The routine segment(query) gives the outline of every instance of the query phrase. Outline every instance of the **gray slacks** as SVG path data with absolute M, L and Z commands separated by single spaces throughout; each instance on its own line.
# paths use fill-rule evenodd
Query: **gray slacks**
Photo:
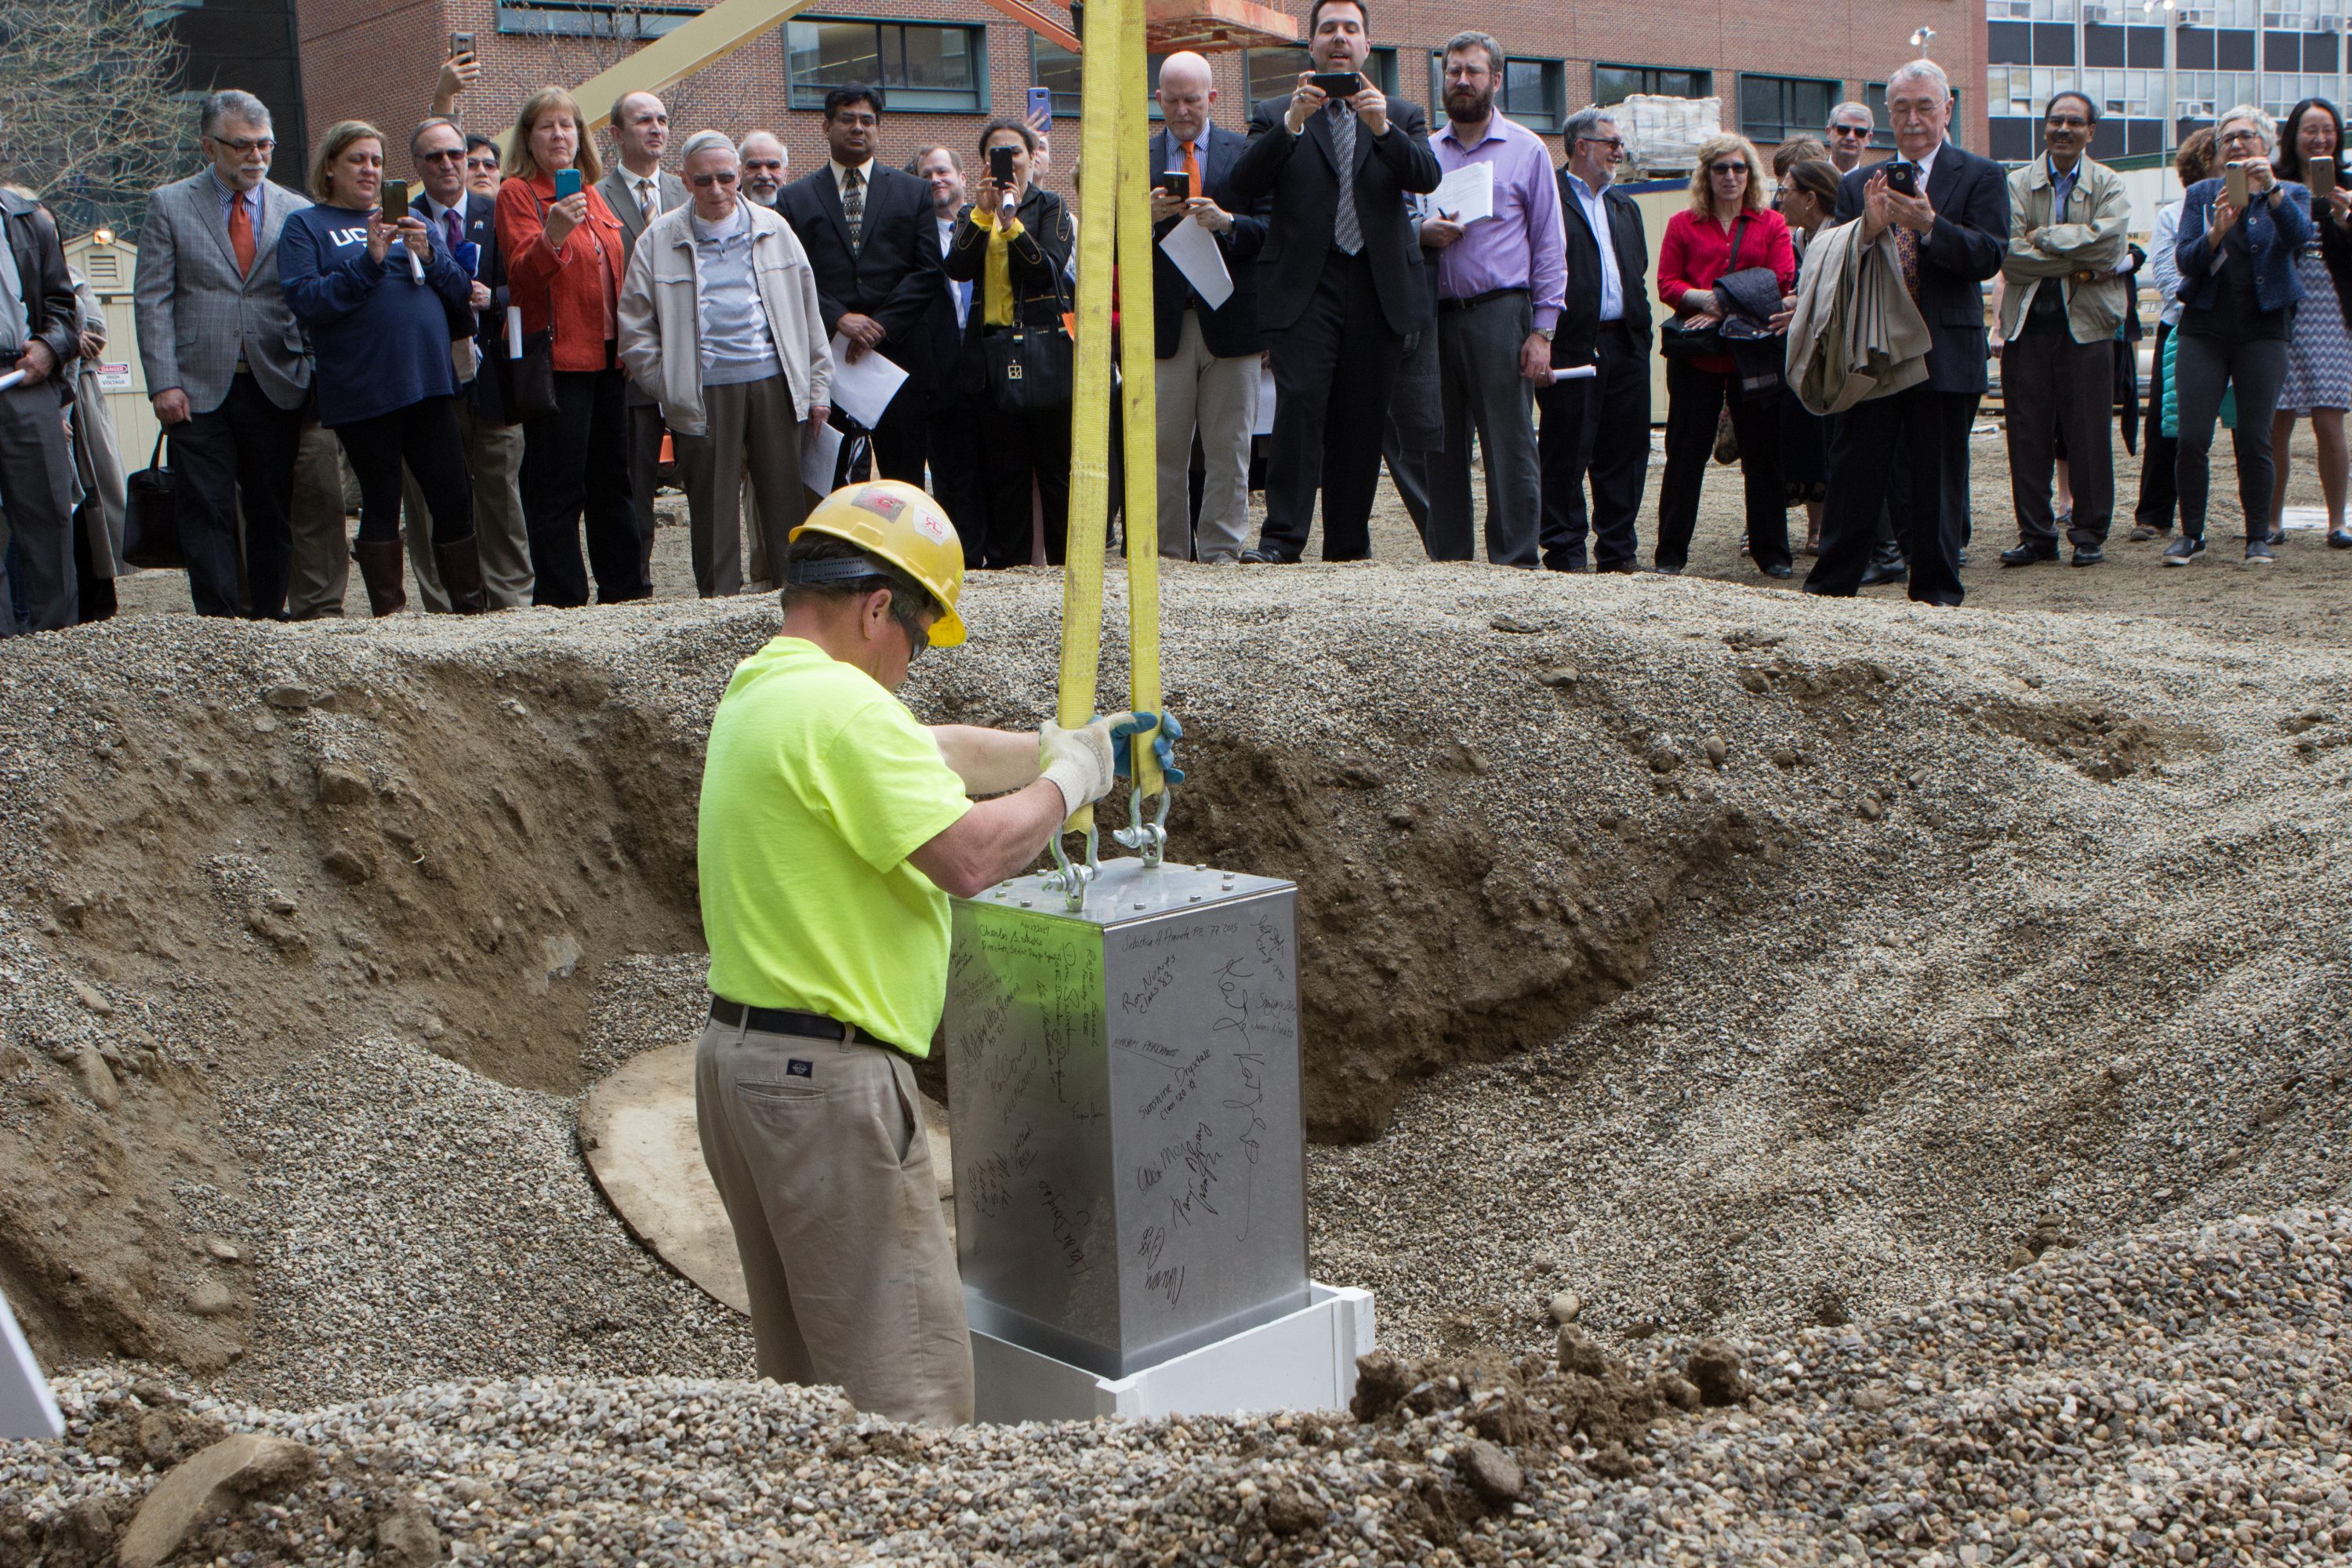
M 26 620 L 16 626 L 11 605 L 0 597 L 0 631 L 60 630 L 78 624 L 79 591 L 73 548 L 73 461 L 58 378 L 0 393 L 0 552 L 15 541 L 26 605 Z M 5 595 L 6 577 L 0 574 L 0 595 Z
M 764 558 L 770 571 L 780 570 L 789 533 L 807 512 L 799 463 L 801 429 L 789 381 L 780 374 L 753 383 L 703 387 L 705 430 L 700 436 L 672 432 L 688 500 L 692 559 L 698 594 L 703 597 L 735 595 L 742 591 L 741 500 L 747 477 L 757 504 L 752 521 L 764 537 Z
M 1196 425 L 1204 456 L 1205 469 L 1198 527 L 1197 557 L 1203 561 L 1232 560 L 1246 544 L 1249 455 L 1260 381 L 1257 354 L 1223 358 L 1211 353 L 1202 341 L 1197 310 L 1184 310 L 1176 353 L 1155 363 L 1160 555 L 1182 560 L 1194 556 L 1189 490 L 1190 453 Z
M 461 391 L 455 408 L 472 487 L 475 528 L 487 605 L 494 610 L 529 606 L 535 583 L 518 480 L 524 446 L 522 427 L 478 418 L 469 397 Z M 432 553 L 429 515 L 423 493 L 414 477 L 404 469 L 404 529 L 410 563 L 424 607 L 431 613 L 447 613 L 451 606 Z
M 352 508 L 346 488 L 341 444 L 333 432 L 316 423 L 306 423 L 302 429 L 296 458 L 290 514 L 291 551 L 287 614 L 296 621 L 342 615 L 350 566 L 349 514 Z
M 2116 398 L 2113 340 L 2077 342 L 2063 317 L 2029 316 L 2022 331 L 2004 346 L 2001 363 L 2011 478 L 2021 544 L 2055 546 L 2057 539 L 2052 496 L 2057 435 L 2063 431 L 2068 453 L 2074 505 L 2069 542 L 2079 547 L 2102 545 L 2108 533 L 2114 509 L 2113 461 L 2108 420 Z
M 631 386 L 626 403 L 627 454 L 632 504 L 641 540 L 641 580 L 651 583 L 650 563 L 657 529 L 653 500 L 658 480 L 659 456 L 665 426 L 660 405 Z
M 1437 319 L 1444 447 L 1425 459 L 1431 508 L 1425 544 L 1434 560 L 1471 560 L 1473 553 L 1470 453 L 1474 428 L 1482 457 L 1486 491 L 1485 532 L 1487 558 L 1494 563 L 1532 568 L 1538 565 L 1541 500 L 1540 468 L 1534 418 L 1534 385 L 1519 374 L 1520 351 L 1533 326 L 1533 307 L 1528 291 L 1510 289 L 1467 306 L 1441 300 Z

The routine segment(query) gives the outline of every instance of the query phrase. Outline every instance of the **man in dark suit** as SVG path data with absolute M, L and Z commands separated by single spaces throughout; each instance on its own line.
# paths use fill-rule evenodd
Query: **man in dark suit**
M 456 412 L 472 487 L 476 532 L 486 601 L 492 609 L 528 606 L 535 584 L 518 482 L 523 434 L 506 414 L 499 368 L 506 362 L 505 317 L 509 303 L 506 270 L 497 242 L 494 199 L 468 189 L 466 137 L 451 120 L 433 117 L 417 125 L 409 145 L 421 197 L 414 205 L 428 225 L 439 229 L 453 256 L 465 260 L 472 245 L 474 284 L 467 308 L 450 311 L 453 355 L 461 386 Z M 409 560 L 426 609 L 446 612 L 450 604 L 434 556 L 424 495 L 412 476 L 404 476 L 404 506 Z
M 1931 331 L 1927 380 L 1900 393 L 1863 402 L 1841 417 L 1833 427 L 1821 553 L 1804 585 L 1808 593 L 1851 596 L 1860 584 L 1900 452 L 1908 464 L 1908 507 L 1895 509 L 1910 563 L 1909 595 L 1913 600 L 1958 606 L 1964 595 L 1958 572 L 1969 503 L 1969 431 L 1988 381 L 1982 282 L 1999 272 L 2011 233 L 2008 186 L 2001 166 L 1967 153 L 1948 140 L 1952 95 L 1941 67 L 1925 58 L 1901 68 L 1889 79 L 1887 107 L 1900 161 L 1858 168 L 1842 179 L 1834 221 L 1861 221 L 1865 243 L 1892 233 L 1905 279 Z M 1909 165 L 1917 195 L 1906 195 L 1893 187 L 1887 171 Z
M 1202 561 L 1232 563 L 1245 545 L 1249 458 L 1265 340 L 1258 328 L 1255 260 L 1266 235 L 1265 203 L 1244 204 L 1232 193 L 1231 175 L 1246 142 L 1209 120 L 1217 95 L 1209 63 L 1198 54 L 1180 51 L 1162 62 L 1157 93 L 1164 126 L 1150 141 L 1154 239 L 1164 239 L 1181 224 L 1191 223 L 1213 237 L 1232 283 L 1232 293 L 1213 309 L 1163 250 L 1155 246 L 1153 280 L 1156 378 L 1159 551 L 1162 555 L 1187 560 L 1194 554 L 1190 474 L 1196 428 L 1204 459 L 1197 553 Z M 1187 193 L 1180 197 L 1168 191 L 1171 173 L 1183 175 Z
M 903 170 L 881 165 L 875 158 L 885 97 L 879 87 L 850 86 L 827 92 L 824 123 L 831 155 L 826 164 L 785 188 L 779 206 L 801 240 L 813 271 L 826 332 L 847 338 L 851 360 L 879 352 L 910 376 L 871 434 L 874 464 L 879 477 L 922 483 L 927 453 L 923 395 L 928 377 L 927 328 L 945 280 L 929 185 Z M 856 428 L 836 406 L 835 424 Z
M 1652 318 L 1646 284 L 1647 247 L 1643 221 L 1633 199 L 1611 184 L 1625 147 L 1614 121 L 1605 110 L 1589 108 L 1570 117 L 1562 131 L 1570 156 L 1559 174 L 1567 252 L 1566 300 L 1550 352 L 1554 370 L 1591 367 L 1591 377 L 1559 381 L 1538 392 L 1542 478 L 1541 548 L 1544 566 L 1558 571 L 1585 571 L 1588 520 L 1598 572 L 1637 572 L 1637 521 L 1645 487 L 1650 446 Z M 1592 491 L 1589 518 L 1584 489 L 1588 475 Z
M 981 469 L 980 415 L 985 380 L 980 363 L 966 354 L 966 321 L 976 297 L 976 283 L 948 279 L 943 274 L 929 314 L 922 358 L 929 490 L 955 523 L 969 570 L 982 566 L 986 529 L 986 500 Z M 956 219 L 965 205 L 966 186 L 959 153 L 943 143 L 919 153 L 910 170 L 931 192 L 931 225 L 942 257 L 950 247 Z
M 1360 559 L 1370 554 L 1369 523 L 1389 402 L 1405 336 L 1430 324 L 1430 298 L 1405 195 L 1433 191 L 1442 178 L 1422 110 L 1407 102 L 1391 103 L 1364 73 L 1370 54 L 1362 0 L 1314 0 L 1308 18 L 1310 57 L 1318 73 L 1357 72 L 1360 90 L 1335 102 L 1303 72 L 1293 93 L 1255 106 L 1248 142 L 1230 176 L 1230 191 L 1240 203 L 1272 202 L 1268 231 L 1258 258 L 1259 321 L 1268 342 L 1277 399 L 1266 487 L 1267 516 L 1259 547 L 1243 553 L 1244 561 L 1297 562 L 1304 548 L 1320 485 L 1326 560 Z
M 685 204 L 689 197 L 681 179 L 662 170 L 659 163 L 667 143 L 668 117 L 663 101 L 651 92 L 635 91 L 623 94 L 611 108 L 610 123 L 618 159 L 598 182 L 595 189 L 623 226 L 625 258 L 653 219 Z M 653 505 L 665 427 L 658 405 L 649 393 L 632 384 L 626 394 L 632 503 L 641 541 L 641 570 L 648 588 L 656 522 Z

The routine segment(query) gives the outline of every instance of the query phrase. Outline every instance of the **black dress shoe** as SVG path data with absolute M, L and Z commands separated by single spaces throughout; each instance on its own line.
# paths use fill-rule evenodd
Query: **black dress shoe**
M 2073 552 L 2071 564 L 2078 568 L 2100 564 L 2105 560 L 2103 548 L 2096 544 L 2076 546 Z
M 2273 530 L 2267 533 L 2263 542 L 2273 549 L 2285 543 L 2285 534 L 2283 528 Z
M 1907 564 L 1898 551 L 1887 550 L 1874 554 L 1859 578 L 1860 586 L 1868 586 L 1894 583 L 1906 583 L 1908 574 Z
M 1238 560 L 1244 563 L 1290 563 L 1289 559 L 1269 551 L 1259 548 L 1249 548 L 1239 552 Z
M 1684 570 L 1684 563 L 1656 563 L 1652 569 L 1657 574 L 1680 575 Z
M 2016 567 L 2048 562 L 2056 562 L 2059 552 L 2055 542 L 2026 542 L 2000 553 L 2000 560 L 2003 567 Z
M 1773 563 L 1760 567 L 1761 572 L 1769 577 L 1776 579 L 1787 579 L 1793 574 L 1791 565 L 1782 563 Z

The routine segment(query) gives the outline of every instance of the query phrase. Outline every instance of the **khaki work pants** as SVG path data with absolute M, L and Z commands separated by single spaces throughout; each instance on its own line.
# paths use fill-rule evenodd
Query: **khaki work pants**
M 791 530 L 803 520 L 806 509 L 799 460 L 801 429 L 789 381 L 781 374 L 752 383 L 703 387 L 706 430 L 700 435 L 672 434 L 688 501 L 692 564 L 699 596 L 733 596 L 744 589 L 742 523 L 750 522 L 755 539 L 751 574 L 756 581 L 781 563 Z M 759 504 L 746 512 L 742 505 L 748 495 L 759 497 Z
M 518 481 L 524 444 L 521 426 L 484 420 L 477 416 L 468 390 L 461 387 L 455 407 L 472 489 L 475 532 L 488 609 L 527 608 L 531 602 L 534 578 Z M 430 548 L 431 524 L 422 489 L 404 468 L 404 528 L 409 562 L 425 611 L 448 614 L 451 605 Z
M 700 1034 L 696 1064 L 696 1102 L 702 1152 L 730 1218 L 748 1287 L 760 1373 L 781 1383 L 839 1385 L 858 1409 L 912 1423 L 948 1426 L 973 1419 L 973 1369 L 960 1277 L 947 1235 L 910 1064 L 889 1047 L 760 1032 L 712 1019 Z
M 350 566 L 349 510 L 341 444 L 334 433 L 317 424 L 304 425 L 298 450 L 291 510 L 291 552 L 288 616 L 297 621 L 342 615 Z
M 1232 561 L 1247 543 L 1249 463 L 1260 379 L 1259 358 L 1255 353 L 1222 359 L 1209 353 L 1202 339 L 1196 310 L 1184 310 L 1177 353 L 1155 363 L 1160 554 L 1176 559 L 1197 558 L 1204 562 Z M 1189 466 L 1196 424 L 1204 455 L 1205 470 L 1195 552 L 1189 497 Z

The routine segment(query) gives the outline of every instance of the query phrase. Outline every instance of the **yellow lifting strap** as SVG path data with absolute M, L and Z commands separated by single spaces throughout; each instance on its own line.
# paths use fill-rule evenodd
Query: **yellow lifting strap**
M 1109 413 L 1113 393 L 1111 314 L 1115 261 L 1124 259 L 1123 411 L 1132 709 L 1158 712 L 1161 703 L 1159 659 L 1157 471 L 1148 118 L 1143 0 L 1099 0 L 1090 8 L 1077 185 L 1079 214 L 1071 486 L 1065 577 L 1064 626 L 1057 718 L 1066 728 L 1085 724 L 1095 714 L 1103 614 L 1103 580 L 1109 508 Z M 1150 737 L 1139 737 L 1133 753 L 1136 781 L 1148 799 L 1164 787 Z M 1065 831 L 1087 831 L 1094 826 L 1091 807 L 1072 816 Z

